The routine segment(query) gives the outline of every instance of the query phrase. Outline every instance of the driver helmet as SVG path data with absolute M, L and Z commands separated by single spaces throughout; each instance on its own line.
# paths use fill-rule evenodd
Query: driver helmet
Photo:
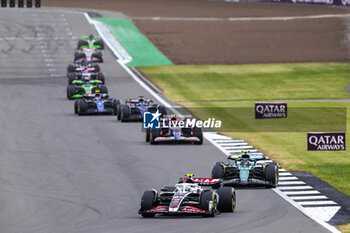
M 93 40 L 94 38 L 94 37 L 91 33 L 89 36 L 89 40 Z

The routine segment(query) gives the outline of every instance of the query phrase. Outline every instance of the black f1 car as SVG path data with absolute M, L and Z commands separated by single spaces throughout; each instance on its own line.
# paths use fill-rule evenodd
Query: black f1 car
M 72 65 L 68 65 L 67 70 L 67 78 L 69 73 L 88 71 L 89 72 L 100 72 L 100 66 L 97 64 L 90 63 L 83 61 L 83 62 L 71 64 Z
M 102 52 L 100 51 L 96 51 L 95 49 L 91 48 L 87 48 L 85 49 L 79 50 L 75 52 L 74 57 L 74 62 L 80 62 L 85 61 L 93 63 L 103 63 Z
M 96 94 L 85 95 L 80 99 L 76 99 L 74 103 L 74 110 L 75 114 L 81 115 L 96 114 L 116 114 L 116 99 L 113 99 L 109 98 L 107 94 L 94 93 Z
M 278 183 L 279 175 L 279 167 L 277 163 L 267 159 L 264 155 L 260 154 L 249 153 L 249 151 L 242 151 L 242 153 L 235 154 L 228 156 L 228 162 L 217 162 L 214 166 L 212 170 L 212 178 L 218 179 L 219 178 L 224 180 L 223 182 L 224 186 L 251 185 L 262 185 L 268 187 L 276 187 Z
M 100 80 L 102 84 L 105 84 L 105 77 L 103 73 L 101 72 L 94 72 L 88 71 L 91 69 L 85 69 L 85 70 L 78 72 L 72 72 L 68 73 L 68 84 L 73 84 L 73 81 L 76 80 Z
M 74 80 L 72 85 L 68 85 L 67 88 L 67 98 L 71 100 L 72 99 L 81 98 L 86 94 L 93 94 L 97 92 L 101 93 L 102 94 L 108 94 L 108 90 L 106 86 L 102 84 L 103 83 L 99 80 Z
M 146 142 L 150 142 L 152 145 L 160 143 L 192 143 L 196 145 L 203 145 L 203 136 L 202 129 L 195 126 L 178 127 L 178 122 L 183 121 L 187 121 L 176 117 L 169 118 L 161 118 L 161 127 L 157 129 L 146 129 Z
M 143 118 L 144 112 L 155 112 L 158 110 L 162 115 L 166 115 L 167 114 L 166 109 L 163 105 L 156 104 L 155 105 L 151 99 L 144 98 L 143 96 L 139 96 L 138 98 L 125 100 L 125 104 L 120 104 L 118 105 L 118 109 L 117 118 L 123 122 L 132 121 L 141 121 Z
M 140 214 L 144 217 L 153 217 L 157 214 L 170 215 L 198 215 L 214 217 L 217 214 L 221 212 L 234 212 L 236 205 L 236 194 L 234 188 L 230 187 L 220 187 L 220 179 L 198 178 L 193 179 L 191 174 L 187 174 L 188 178 L 180 178 L 180 182 L 174 186 L 167 186 L 162 188 L 160 192 L 154 189 L 144 192 L 141 199 L 141 207 L 138 212 Z M 217 191 L 210 189 L 210 186 L 217 186 L 219 187 Z

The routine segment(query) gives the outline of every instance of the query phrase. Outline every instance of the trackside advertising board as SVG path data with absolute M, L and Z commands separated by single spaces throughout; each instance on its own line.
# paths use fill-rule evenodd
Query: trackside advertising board
M 345 133 L 308 133 L 307 136 L 307 147 L 308 151 L 344 151 L 346 150 L 346 146 Z

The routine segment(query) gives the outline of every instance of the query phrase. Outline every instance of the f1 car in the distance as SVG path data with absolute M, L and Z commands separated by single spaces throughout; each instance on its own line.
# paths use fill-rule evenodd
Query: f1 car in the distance
M 167 114 L 166 109 L 163 105 L 156 104 L 155 105 L 151 99 L 144 98 L 143 96 L 139 96 L 138 98 L 130 99 L 125 100 L 125 104 L 122 104 L 118 105 L 118 109 L 117 118 L 123 122 L 132 121 L 141 121 L 143 118 L 144 112 L 155 112 L 158 110 L 163 116 Z
M 195 175 L 187 174 L 187 178 L 180 178 L 180 182 L 174 186 L 167 186 L 162 188 L 160 192 L 154 189 L 150 190 L 144 192 L 141 199 L 141 207 L 138 212 L 140 214 L 144 217 L 153 217 L 157 214 L 170 215 L 198 215 L 214 217 L 217 213 L 224 212 L 234 212 L 236 205 L 236 194 L 234 188 L 230 187 L 220 187 L 221 179 L 199 178 L 191 178 Z M 210 186 L 214 186 L 219 187 L 217 191 L 210 189 Z
M 87 49 L 82 49 L 75 52 L 74 55 L 74 62 L 78 62 L 85 61 L 93 63 L 103 63 L 102 53 L 101 51 L 97 51 L 93 48 L 85 48 Z
M 73 81 L 76 80 L 100 80 L 102 84 L 105 84 L 105 77 L 103 73 L 101 72 L 93 72 L 89 71 L 93 68 L 89 68 L 78 72 L 72 72 L 68 73 L 68 84 L 73 84 Z
M 93 48 L 96 49 L 104 49 L 104 43 L 100 36 L 95 36 L 91 34 L 88 36 L 83 36 L 82 39 L 79 40 L 77 45 L 77 49 Z
M 71 100 L 71 99 L 82 98 L 84 94 L 93 94 L 97 92 L 98 92 L 102 94 L 108 94 L 108 90 L 106 86 L 102 84 L 103 83 L 99 80 L 74 80 L 72 85 L 68 85 L 67 88 L 67 98 Z
M 92 94 L 88 94 L 84 95 L 82 99 L 76 99 L 74 103 L 74 112 L 80 116 L 82 115 L 97 114 L 116 114 L 116 99 L 109 98 L 107 94 L 101 94 L 97 92 L 98 93 Z
M 249 151 L 242 151 L 242 153 L 235 154 L 228 156 L 228 162 L 218 162 L 213 166 L 212 173 L 212 178 L 220 178 L 224 180 L 223 182 L 224 186 L 251 185 L 261 185 L 265 186 L 269 188 L 276 187 L 278 183 L 279 175 L 279 167 L 277 163 L 267 159 L 264 155 L 260 154 L 249 153 Z
M 203 136 L 202 129 L 195 126 L 189 127 L 178 127 L 176 123 L 182 120 L 182 119 L 174 116 L 169 118 L 162 118 L 161 127 L 157 129 L 146 129 L 146 142 L 150 142 L 152 145 L 160 143 L 167 143 L 165 142 L 172 143 L 192 143 L 196 145 L 203 145 Z
M 80 61 L 82 62 L 73 63 L 75 64 L 68 65 L 67 70 L 67 76 L 68 78 L 68 74 L 72 72 L 77 72 L 86 71 L 84 70 L 91 72 L 100 72 L 100 66 L 97 64 L 92 63 L 84 61 Z

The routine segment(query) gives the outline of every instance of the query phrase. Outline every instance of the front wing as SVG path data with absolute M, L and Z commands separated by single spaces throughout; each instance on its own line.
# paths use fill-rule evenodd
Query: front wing
M 164 214 L 169 215 L 195 215 L 212 214 L 212 210 L 205 210 L 192 206 L 184 205 L 186 206 L 182 206 L 177 210 L 179 211 L 169 211 L 169 207 L 167 206 L 158 206 L 151 209 L 142 211 L 141 208 L 138 212 L 139 214 L 148 213 Z

